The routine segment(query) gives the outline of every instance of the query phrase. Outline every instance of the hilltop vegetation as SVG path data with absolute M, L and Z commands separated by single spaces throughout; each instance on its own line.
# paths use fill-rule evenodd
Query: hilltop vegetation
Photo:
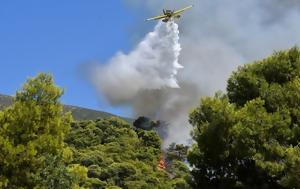
M 82 186 L 93 188 L 108 188 L 114 186 L 131 189 L 132 188 L 188 188 L 183 176 L 187 175 L 188 170 L 184 164 L 179 166 L 183 167 L 179 174 L 175 175 L 171 180 L 167 172 L 158 168 L 158 163 L 161 157 L 161 141 L 158 135 L 153 131 L 147 131 L 139 129 L 134 129 L 127 123 L 117 118 L 112 118 L 108 119 L 102 119 L 95 121 L 78 122 L 73 125 L 71 131 L 64 141 L 72 148 L 74 155 L 72 163 L 79 164 L 88 168 L 88 182 Z
M 194 125 L 193 134 L 193 139 L 197 142 L 193 146 L 188 157 L 190 164 L 195 167 L 192 172 L 195 181 L 193 184 L 195 188 L 299 188 L 300 178 L 300 101 L 300 53 L 299 48 L 295 47 L 287 51 L 276 52 L 272 56 L 260 61 L 250 64 L 242 66 L 229 78 L 227 88 L 227 94 L 217 94 L 213 97 L 203 98 L 199 106 L 190 114 L 190 123 Z
M 134 126 L 117 117 L 110 117 L 91 120 L 74 121 L 71 114 L 64 111 L 63 106 L 58 100 L 64 92 L 54 85 L 52 77 L 45 74 L 40 74 L 36 77 L 28 80 L 16 94 L 12 103 L 0 112 L 0 188 L 6 189 L 23 188 L 21 189 L 72 188 L 145 189 L 149 188 L 168 189 L 206 188 L 217 189 L 236 188 L 240 189 L 255 188 L 259 189 L 284 188 L 299 188 L 300 177 L 300 51 L 296 46 L 286 51 L 277 52 L 266 59 L 242 66 L 228 78 L 227 93 L 223 94 L 219 92 L 213 97 L 202 98 L 200 103 L 189 116 L 189 120 L 193 127 L 192 136 L 195 142 L 189 150 L 187 146 L 172 143 L 164 153 L 161 149 L 161 140 L 155 130 L 160 124 L 142 116 L 134 122 Z M 186 165 L 187 158 L 191 171 Z M 165 166 L 161 160 L 165 160 Z
M 104 118 L 93 121 L 73 121 L 70 113 L 64 113 L 63 105 L 58 101 L 63 91 L 54 85 L 52 77 L 45 74 L 40 74 L 36 77 L 28 80 L 20 91 L 18 91 L 12 105 L 0 112 L 0 146 L 1 150 L 0 157 L 0 188 L 81 188 L 188 188 L 186 181 L 188 170 L 185 164 L 174 161 L 174 165 L 169 165 L 172 170 L 172 178 L 168 171 L 157 167 L 161 157 L 161 140 L 156 132 L 135 128 L 127 122 L 116 117 Z

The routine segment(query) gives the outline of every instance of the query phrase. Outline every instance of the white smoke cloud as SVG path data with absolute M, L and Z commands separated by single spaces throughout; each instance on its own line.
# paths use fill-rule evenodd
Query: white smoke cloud
M 267 56 L 275 50 L 288 48 L 300 43 L 300 0 L 245 0 L 241 1 L 237 0 L 145 0 L 125 0 L 134 12 L 146 8 L 149 12 L 149 16 L 159 14 L 162 9 L 174 9 L 193 4 L 194 8 L 184 13 L 179 21 L 180 39 L 182 50 L 178 61 L 185 67 L 178 72 L 177 78 L 180 88 L 176 89 L 168 88 L 164 87 L 158 90 L 145 90 L 139 93 L 128 102 L 132 105 L 136 115 L 143 115 L 167 121 L 170 125 L 165 143 L 176 142 L 181 143 L 190 138 L 189 133 L 191 127 L 188 123 L 188 114 L 199 102 L 200 97 L 212 94 L 218 90 L 225 90 L 226 86 L 226 82 L 231 72 L 241 65 Z M 129 82 L 125 87 L 131 87 Z M 117 89 L 121 93 L 122 89 Z
M 178 62 L 178 58 L 180 53 L 181 48 L 179 42 L 179 36 L 178 25 L 173 22 L 169 22 L 166 24 L 159 22 L 155 27 L 153 32 L 148 33 L 144 39 L 129 54 L 125 54 L 119 51 L 110 61 L 103 65 L 98 65 L 92 69 L 91 80 L 97 87 L 102 94 L 113 104 L 118 104 L 128 102 L 132 102 L 136 96 L 146 90 L 155 90 L 167 87 L 172 88 L 180 88 L 175 77 L 177 75 L 178 69 L 183 68 Z
M 189 133 L 190 127 L 188 123 L 188 114 L 199 102 L 200 97 L 214 94 L 218 90 L 225 90 L 226 86 L 226 82 L 231 72 L 241 65 L 267 56 L 275 50 L 285 49 L 300 44 L 300 25 L 298 24 L 300 19 L 300 0 L 289 0 L 287 1 L 277 0 L 172 0 L 125 0 L 135 12 L 147 8 L 149 15 L 156 15 L 163 9 L 177 9 L 191 4 L 195 5 L 192 9 L 184 13 L 182 19 L 178 21 L 180 31 L 180 41 L 182 48 L 179 61 L 185 68 L 178 73 L 177 78 L 181 88 L 177 90 L 165 89 L 154 93 L 157 98 L 153 99 L 157 103 L 145 112 L 142 107 L 146 105 L 140 100 L 138 107 L 135 102 L 135 108 L 137 112 L 145 113 L 154 112 L 159 109 L 159 118 L 168 121 L 170 124 L 168 137 L 165 144 L 172 142 L 183 142 L 190 138 Z M 141 99 L 145 96 L 149 99 L 152 94 L 148 91 L 148 95 L 138 97 Z

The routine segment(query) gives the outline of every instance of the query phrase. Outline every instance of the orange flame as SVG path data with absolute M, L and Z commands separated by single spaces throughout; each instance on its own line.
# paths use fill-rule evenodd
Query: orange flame
M 166 169 L 165 162 L 162 158 L 159 162 L 158 167 L 160 169 L 166 170 L 164 169 Z

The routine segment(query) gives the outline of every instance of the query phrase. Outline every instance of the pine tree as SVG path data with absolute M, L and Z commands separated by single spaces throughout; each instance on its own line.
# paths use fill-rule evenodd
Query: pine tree
M 64 114 L 62 104 L 58 101 L 63 93 L 61 89 L 54 85 L 52 77 L 46 74 L 39 74 L 37 77 L 29 79 L 24 85 L 22 89 L 16 93 L 13 104 L 9 107 L 0 112 L 0 147 L 1 151 L 0 156 L 0 187 L 7 188 L 29 188 L 42 187 L 38 180 L 44 176 L 42 172 L 48 168 L 49 157 L 56 158 L 62 158 L 64 150 L 64 135 L 69 129 L 72 118 L 70 114 Z
M 300 151 L 299 147 L 300 143 L 300 49 L 295 47 L 285 51 L 277 52 L 265 59 L 257 62 L 240 67 L 228 80 L 227 90 L 227 94 L 218 94 L 214 97 L 203 98 L 200 105 L 190 115 L 190 122 L 194 127 L 193 132 L 193 136 L 195 143 L 189 153 L 188 159 L 193 167 L 194 187 L 201 188 L 299 188 L 300 174 Z

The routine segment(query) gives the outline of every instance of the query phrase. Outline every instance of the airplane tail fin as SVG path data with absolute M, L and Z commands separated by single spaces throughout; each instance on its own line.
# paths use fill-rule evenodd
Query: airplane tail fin
M 164 16 L 166 14 L 165 9 L 163 9 Z

